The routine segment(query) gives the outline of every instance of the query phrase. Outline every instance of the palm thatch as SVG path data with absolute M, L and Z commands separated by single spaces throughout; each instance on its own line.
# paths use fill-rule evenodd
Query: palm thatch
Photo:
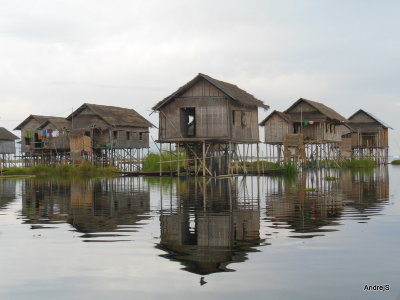
M 91 110 L 95 114 L 98 116 L 105 122 L 111 126 L 138 127 L 154 127 L 154 125 L 148 121 L 142 116 L 133 109 L 124 108 L 112 106 L 101 105 L 85 103 L 77 109 L 71 114 L 67 118 L 67 120 L 71 120 L 80 113 L 87 108 Z
M 289 123 L 290 121 L 290 115 L 284 113 L 276 110 L 275 110 L 265 118 L 259 125 L 261 126 L 265 126 L 265 124 L 272 116 L 276 114 L 277 115 L 279 116 L 287 122 Z
M 233 84 L 218 80 L 211 77 L 205 74 L 199 73 L 195 78 L 190 81 L 173 93 L 156 104 L 152 109 L 154 110 L 158 110 L 178 96 L 186 91 L 196 83 L 200 80 L 203 79 L 207 81 L 221 91 L 230 98 L 235 101 L 242 105 L 246 106 L 257 107 L 261 107 L 265 109 L 269 109 L 269 106 L 265 104 L 260 100 L 256 98 L 252 95 Z
M 42 123 L 46 121 L 48 119 L 53 118 L 57 118 L 59 117 L 52 116 L 34 115 L 29 115 L 24 121 L 17 126 L 14 130 L 21 130 L 28 122 L 32 120 L 36 120 L 37 122 Z
M 0 140 L 5 141 L 13 141 L 15 140 L 20 138 L 9 131 L 5 128 L 4 127 L 0 127 Z
M 302 102 L 306 103 L 313 107 L 322 114 L 329 118 L 329 119 L 343 123 L 347 123 L 348 121 L 347 119 L 334 110 L 321 103 L 314 101 L 302 98 L 298 100 L 291 106 L 286 110 L 285 109 L 284 113 L 288 113 L 295 107 Z

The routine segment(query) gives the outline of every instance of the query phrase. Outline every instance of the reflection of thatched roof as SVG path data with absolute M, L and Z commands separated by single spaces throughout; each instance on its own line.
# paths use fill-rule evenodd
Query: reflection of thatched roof
M 20 138 L 9 131 L 5 128 L 4 127 L 0 127 L 0 140 L 5 140 L 12 141 L 18 139 Z
M 110 106 L 85 103 L 77 109 L 70 115 L 67 118 L 67 120 L 71 120 L 81 113 L 81 112 L 87 108 L 91 110 L 94 114 L 98 116 L 105 122 L 111 126 L 141 127 L 154 127 L 154 125 L 152 124 L 134 110 L 132 109 Z
M 275 115 L 275 114 L 279 116 L 287 122 L 290 122 L 290 115 L 284 113 L 276 110 L 275 110 L 270 114 L 258 125 L 263 126 L 264 126 L 267 121 L 274 115 Z
M 351 124 L 352 123 L 360 123 L 358 122 L 352 122 L 352 120 L 356 115 L 361 113 L 366 115 L 374 121 L 376 122 L 385 128 L 388 128 L 393 129 L 393 128 L 389 126 L 389 125 L 382 121 L 372 114 L 361 109 L 360 109 L 348 118 Z
M 61 130 L 65 128 L 65 129 L 69 129 L 71 126 L 71 121 L 68 120 L 64 118 L 51 118 L 47 120 L 38 127 L 38 129 L 42 129 L 48 125 L 49 124 L 53 125 L 55 129 Z
M 207 75 L 199 73 L 195 78 L 190 81 L 173 93 L 156 104 L 153 108 L 153 110 L 159 110 L 163 106 L 171 101 L 176 97 L 183 93 L 194 85 L 194 84 L 203 79 L 207 81 L 232 99 L 236 101 L 241 105 L 250 106 L 262 107 L 269 110 L 269 106 L 264 104 L 261 100 L 259 100 L 252 95 L 241 89 L 233 84 L 218 80 L 215 79 Z
M 48 119 L 52 118 L 56 118 L 58 117 L 50 116 L 34 115 L 30 115 L 21 123 L 13 130 L 20 130 L 31 120 L 35 120 L 40 123 L 42 123 L 46 121 Z
M 291 110 L 295 107 L 302 102 L 309 104 L 311 106 L 324 115 L 330 119 L 335 120 L 341 122 L 348 122 L 348 120 L 344 117 L 334 110 L 321 103 L 302 98 L 298 100 L 286 110 L 285 109 L 284 113 L 290 113 Z

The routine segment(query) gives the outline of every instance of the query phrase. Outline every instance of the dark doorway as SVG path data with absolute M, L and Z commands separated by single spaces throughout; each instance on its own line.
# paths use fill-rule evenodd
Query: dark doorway
M 187 107 L 185 108 L 181 108 L 181 132 L 183 137 L 195 137 L 196 135 L 196 119 L 195 108 L 193 107 Z

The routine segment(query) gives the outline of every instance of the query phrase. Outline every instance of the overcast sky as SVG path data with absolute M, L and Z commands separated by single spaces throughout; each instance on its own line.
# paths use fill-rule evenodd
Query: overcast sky
M 11 130 L 30 114 L 65 116 L 84 102 L 133 108 L 157 125 L 157 114 L 148 116 L 153 105 L 201 72 L 218 79 L 233 83 L 251 93 L 274 109 L 283 110 L 300 97 L 322 102 L 347 117 L 360 108 L 371 112 L 394 128 L 390 135 L 392 154 L 400 155 L 400 1 L 337 0 L 295 1 L 286 0 L 267 1 L 198 1 L 70 0 L 3 0 L 0 5 L 0 125 Z M 260 111 L 259 120 L 263 119 L 269 112 Z

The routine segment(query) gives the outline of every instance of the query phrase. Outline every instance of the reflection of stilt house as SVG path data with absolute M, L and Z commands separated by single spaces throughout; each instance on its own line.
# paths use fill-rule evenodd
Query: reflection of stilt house
M 245 262 L 247 252 L 255 251 L 254 247 L 260 245 L 260 213 L 258 199 L 253 202 L 245 198 L 242 203 L 238 198 L 235 182 L 230 182 L 226 179 L 201 185 L 199 181 L 180 181 L 177 200 L 180 205 L 177 209 L 170 212 L 164 210 L 160 217 L 161 235 L 161 241 L 157 247 L 169 253 L 163 257 L 181 262 L 187 271 L 203 275 L 218 272 L 230 271 L 226 266 L 232 262 Z
M 371 114 L 361 109 L 360 109 L 349 118 L 349 124 L 354 131 L 351 135 L 351 148 L 352 146 L 353 157 L 361 158 L 365 157 L 373 159 L 380 163 L 388 163 L 388 129 L 392 128 Z
M 16 198 L 16 181 L 13 179 L 4 179 L 0 180 L 0 209 L 1 209 L 7 206 L 8 204 L 13 202 Z
M 117 179 L 87 182 L 75 182 L 71 183 L 71 199 L 68 217 L 68 222 L 76 228 L 79 232 L 88 233 L 100 233 L 96 236 L 109 238 L 113 236 L 118 239 L 121 237 L 117 234 L 120 226 L 124 226 L 124 232 L 135 231 L 140 227 L 139 223 L 150 218 L 148 215 L 150 208 L 150 194 L 142 185 L 139 179 L 135 178 L 121 178 Z M 114 235 L 101 235 L 105 232 L 116 232 Z M 96 237 L 88 235 L 84 238 Z M 136 227 L 133 231 L 131 227 Z
M 199 74 L 195 78 L 155 105 L 152 110 L 159 111 L 159 135 L 158 142 L 163 143 L 176 143 L 177 147 L 181 147 L 185 149 L 190 162 L 194 165 L 196 175 L 202 167 L 203 175 L 228 174 L 232 173 L 230 161 L 238 159 L 237 144 L 250 144 L 259 142 L 258 123 L 258 107 L 269 108 L 264 103 L 235 85 L 215 79 L 203 74 Z
M 18 137 L 3 127 L 0 127 L 0 160 L 1 158 L 0 165 L 1 170 L 5 167 L 9 167 L 10 165 L 10 155 L 15 155 L 16 151 L 15 142 L 15 140 L 19 139 Z
M 32 229 L 49 228 L 53 225 L 62 222 L 70 223 L 77 231 L 89 234 L 82 236 L 86 241 L 111 241 L 118 240 L 129 232 L 135 232 L 142 226 L 141 222 L 149 219 L 150 201 L 149 192 L 139 178 L 128 178 L 106 179 L 99 181 L 95 180 L 81 181 L 59 181 L 59 180 L 40 182 L 32 180 L 24 182 L 22 189 L 22 212 L 24 216 L 24 223 L 32 224 Z M 4 180 L 0 184 L 0 191 L 13 190 L 15 200 L 15 181 L 13 186 Z M 6 197 L 0 196 L 0 208 L 3 203 L 2 199 Z M 121 230 L 120 226 L 123 226 L 123 235 L 119 234 Z M 11 195 L 6 196 L 11 199 Z
M 130 109 L 111 106 L 99 105 L 85 103 L 71 114 L 67 119 L 71 122 L 70 143 L 72 161 L 79 162 L 86 158 L 106 164 L 110 163 L 120 167 L 123 165 L 129 165 L 128 170 L 138 169 L 140 159 L 143 157 L 143 150 L 149 147 L 149 127 L 154 126 L 134 110 Z
M 293 159 L 301 161 L 308 159 L 334 159 L 340 156 L 340 144 L 342 135 L 350 130 L 346 127 L 347 119 L 342 116 L 337 112 L 321 103 L 301 98 L 283 112 L 274 111 L 259 124 L 265 127 L 265 142 L 267 145 L 267 152 L 272 157 L 279 160 L 284 159 Z
M 318 169 L 318 171 L 303 172 L 295 184 L 287 182 L 284 178 L 280 178 L 280 182 L 276 182 L 283 185 L 280 191 L 272 191 L 267 196 L 267 219 L 273 223 L 272 228 L 290 228 L 294 232 L 303 234 L 299 235 L 293 235 L 293 237 L 304 238 L 309 238 L 320 235 L 323 232 L 332 230 L 323 227 L 337 225 L 342 212 L 344 205 L 342 198 L 338 190 L 339 182 L 335 181 L 326 181 L 324 178 L 330 173 L 324 169 Z
M 384 205 L 388 204 L 390 194 L 389 193 L 389 172 L 387 166 L 381 166 L 368 171 L 362 170 L 351 171 L 349 170 L 342 171 L 340 180 L 341 182 L 341 191 L 346 198 L 348 207 L 351 207 L 359 212 L 361 212 L 363 217 L 367 217 L 373 214 L 380 213 Z

